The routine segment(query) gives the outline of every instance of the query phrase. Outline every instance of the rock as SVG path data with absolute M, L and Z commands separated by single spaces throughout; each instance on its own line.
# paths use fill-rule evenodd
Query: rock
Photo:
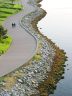
M 37 70 L 34 70 L 34 73 L 37 73 Z
M 34 85 L 36 83 L 33 79 L 32 82 Z
M 24 83 L 23 80 L 19 79 L 17 80 L 18 82 L 23 84 Z

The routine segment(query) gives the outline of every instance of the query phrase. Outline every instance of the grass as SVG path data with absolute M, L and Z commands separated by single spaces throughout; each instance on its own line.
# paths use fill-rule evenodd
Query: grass
M 18 12 L 22 9 L 22 5 L 16 4 L 12 4 L 10 0 L 5 0 L 7 1 L 3 0 L 4 1 L 0 0 L 0 24 L 2 25 L 3 22 L 7 17 L 13 15 L 11 14 L 16 14 Z
M 4 81 L 4 77 L 0 77 L 0 82 L 3 82 Z
M 36 54 L 33 58 L 33 60 L 39 61 L 41 58 L 41 54 Z
M 0 55 L 6 52 L 10 46 L 11 42 L 12 42 L 12 38 L 9 36 L 5 39 L 0 40 Z

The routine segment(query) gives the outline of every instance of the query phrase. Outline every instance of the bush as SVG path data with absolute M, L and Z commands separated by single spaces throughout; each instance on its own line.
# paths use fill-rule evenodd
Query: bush
M 3 39 L 1 38 L 7 34 L 7 30 L 5 30 L 0 24 L 0 39 Z

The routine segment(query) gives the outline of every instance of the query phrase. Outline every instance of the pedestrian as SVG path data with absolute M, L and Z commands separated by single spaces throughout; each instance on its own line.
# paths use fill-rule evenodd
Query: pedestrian
M 14 23 L 12 23 L 12 27 L 15 27 L 17 25 Z

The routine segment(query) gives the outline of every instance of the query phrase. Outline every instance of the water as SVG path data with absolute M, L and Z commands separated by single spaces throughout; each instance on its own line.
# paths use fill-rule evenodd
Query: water
M 41 20 L 38 24 L 39 30 L 41 30 L 41 32 L 49 38 L 53 40 L 52 41 L 56 43 L 61 49 L 64 49 L 67 54 L 68 58 L 68 62 L 67 60 L 66 65 L 67 65 L 65 69 L 64 79 L 59 81 L 57 85 L 57 87 L 53 95 L 49 95 L 52 96 L 72 96 L 72 0 L 44 0 L 40 3 L 42 4 L 42 8 L 45 9 L 48 14 L 47 13 L 46 17 Z

